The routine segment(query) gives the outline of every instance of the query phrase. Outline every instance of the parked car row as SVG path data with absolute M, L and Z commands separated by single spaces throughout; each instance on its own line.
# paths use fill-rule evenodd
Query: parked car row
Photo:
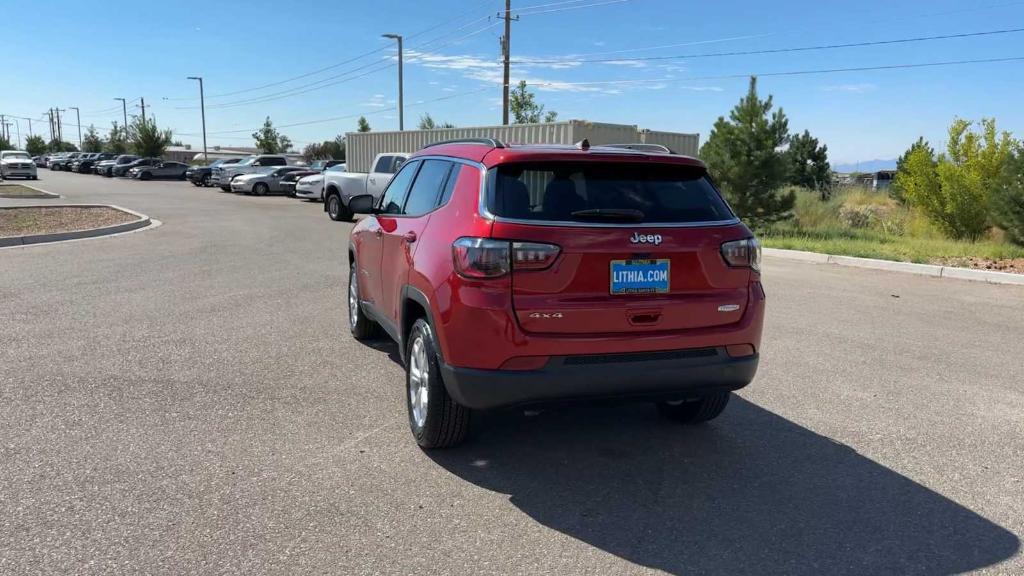
M 93 174 L 108 177 L 125 177 L 143 180 L 160 179 L 184 179 L 189 166 L 183 163 L 150 157 L 144 158 L 132 154 L 92 153 L 71 152 L 71 153 L 56 154 L 42 157 L 42 163 L 50 169 L 56 171 L 66 171 L 84 174 Z
M 216 186 L 225 191 L 256 195 L 283 194 L 313 200 L 323 200 L 324 186 L 324 172 L 344 172 L 346 165 L 342 160 L 317 160 L 308 165 L 291 165 L 285 155 L 261 154 L 241 159 L 217 160 L 207 166 L 194 166 L 189 168 L 186 174 L 187 179 L 198 187 Z
M 128 154 L 70 152 L 43 156 L 33 159 L 22 153 L 34 172 L 36 166 L 41 165 L 56 171 L 67 171 L 85 174 L 90 173 L 107 177 L 127 177 L 141 180 L 164 179 L 188 180 L 197 187 L 217 186 L 226 191 L 257 195 L 282 194 L 310 200 L 324 200 L 326 179 L 334 180 L 345 172 L 346 164 L 340 160 L 318 160 L 308 165 L 292 165 L 286 155 L 261 154 L 243 158 L 219 159 L 206 166 L 189 166 L 183 163 Z M 353 193 L 345 198 L 365 192 L 365 185 L 357 190 L 350 185 L 345 185 Z M 390 178 L 390 174 L 374 174 L 384 186 Z M 387 160 L 390 167 L 399 165 L 391 154 Z M 336 183 L 330 188 L 336 191 L 341 190 L 340 184 Z

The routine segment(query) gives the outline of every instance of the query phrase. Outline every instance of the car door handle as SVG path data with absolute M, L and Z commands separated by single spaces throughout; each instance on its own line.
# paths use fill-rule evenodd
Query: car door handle
M 375 180 L 374 178 L 370 178 L 369 181 L 371 184 L 375 184 Z
M 379 228 L 375 230 L 375 233 L 376 237 L 380 238 L 381 237 L 383 233 L 382 229 Z
M 406 242 L 408 243 L 412 243 L 416 241 L 417 239 L 417 235 L 414 231 L 409 231 L 403 236 Z

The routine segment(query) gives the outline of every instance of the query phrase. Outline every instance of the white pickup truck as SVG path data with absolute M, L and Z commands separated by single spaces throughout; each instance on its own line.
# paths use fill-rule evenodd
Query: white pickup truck
M 372 195 L 375 199 L 379 199 L 387 185 L 398 170 L 409 157 L 408 153 L 381 153 L 376 156 L 372 164 L 372 171 L 368 173 L 325 171 L 324 176 L 324 209 L 332 220 L 339 221 L 350 221 L 353 213 L 348 209 L 349 200 L 355 196 L 367 194 Z

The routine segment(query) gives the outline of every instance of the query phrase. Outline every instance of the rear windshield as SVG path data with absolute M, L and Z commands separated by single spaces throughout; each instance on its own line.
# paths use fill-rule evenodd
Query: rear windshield
M 677 165 L 645 163 L 539 162 L 538 163 L 499 165 L 488 207 L 495 216 L 526 220 L 568 222 L 681 223 L 715 222 L 735 218 L 708 178 L 703 168 Z

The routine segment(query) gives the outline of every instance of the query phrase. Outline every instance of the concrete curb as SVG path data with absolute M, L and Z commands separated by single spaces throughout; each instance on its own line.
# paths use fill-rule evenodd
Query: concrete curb
M 136 220 L 130 222 L 85 230 L 0 238 L 0 247 L 9 247 L 49 243 L 113 235 L 133 231 L 150 226 L 153 222 L 149 216 L 115 205 L 97 204 L 63 204 L 59 205 L 35 205 L 11 207 L 0 207 L 0 210 L 5 210 L 36 207 L 103 207 L 118 210 L 136 216 Z
M 834 255 L 792 250 L 769 248 L 762 248 L 765 256 L 822 264 L 829 264 L 923 275 L 933 277 L 1012 285 L 1024 285 L 1024 274 L 1019 274 L 943 266 Z
M 0 198 L 11 199 L 17 199 L 21 198 L 30 199 L 47 199 L 60 198 L 60 194 L 53 193 L 34 186 L 18 182 L 17 185 L 34 190 L 44 196 L 38 197 L 14 196 L 4 196 L 1 187 L 0 190 Z M 10 180 L 5 180 L 6 182 Z

